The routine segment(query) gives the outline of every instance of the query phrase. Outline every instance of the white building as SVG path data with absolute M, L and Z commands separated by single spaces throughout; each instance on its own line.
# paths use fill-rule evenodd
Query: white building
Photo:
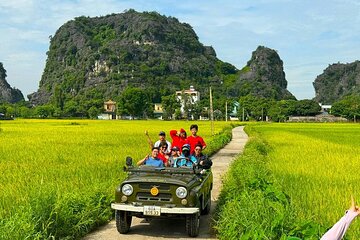
M 179 102 L 181 106 L 180 110 L 181 110 L 182 115 L 184 112 L 185 105 L 192 105 L 200 101 L 200 92 L 195 90 L 196 89 L 192 86 L 189 87 L 191 88 L 187 90 L 177 91 L 176 92 L 176 98 Z
M 323 114 L 327 114 L 330 113 L 332 105 L 324 105 L 321 103 L 319 103 L 320 107 L 321 107 L 321 111 Z

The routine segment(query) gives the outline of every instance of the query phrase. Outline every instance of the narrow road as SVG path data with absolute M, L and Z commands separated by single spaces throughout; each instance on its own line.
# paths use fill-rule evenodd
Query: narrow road
M 102 227 L 86 236 L 83 240 L 124 240 L 129 239 L 133 240 L 166 239 L 191 239 L 187 234 L 185 228 L 185 219 L 166 219 L 152 220 L 148 223 L 143 219 L 133 217 L 129 234 L 119 234 L 116 229 L 116 224 L 114 220 L 105 226 Z M 217 202 L 221 188 L 222 182 L 222 177 L 226 172 L 228 167 L 233 159 L 239 154 L 241 154 L 248 139 L 247 135 L 243 130 L 243 126 L 232 129 L 232 138 L 231 142 L 218 152 L 211 158 L 213 162 L 212 170 L 214 179 L 213 180 L 212 200 L 211 213 L 208 215 L 201 216 L 200 225 L 200 232 L 197 239 L 216 239 L 216 237 L 210 226 L 212 212 L 213 212 Z

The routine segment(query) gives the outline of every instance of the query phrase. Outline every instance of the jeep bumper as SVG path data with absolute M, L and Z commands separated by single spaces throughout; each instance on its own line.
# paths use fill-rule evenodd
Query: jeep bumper
M 167 207 L 160 207 L 161 214 L 192 214 L 199 213 L 199 208 L 190 207 L 184 208 L 186 207 L 175 207 L 171 208 Z M 143 213 L 144 211 L 144 206 L 135 206 L 127 204 L 116 203 L 112 203 L 111 206 L 112 209 L 126 211 L 132 212 L 136 212 Z

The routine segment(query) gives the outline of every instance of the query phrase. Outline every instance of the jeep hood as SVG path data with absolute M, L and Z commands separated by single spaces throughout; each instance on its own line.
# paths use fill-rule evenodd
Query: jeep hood
M 127 178 L 123 183 L 142 183 L 146 182 L 151 183 L 161 183 L 172 184 L 182 186 L 186 186 L 184 187 L 191 185 L 195 182 L 200 180 L 200 178 L 195 174 L 129 174 Z

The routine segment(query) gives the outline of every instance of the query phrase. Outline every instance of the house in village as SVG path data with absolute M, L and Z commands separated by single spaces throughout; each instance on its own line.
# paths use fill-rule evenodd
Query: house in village
M 324 114 L 328 114 L 332 111 L 331 110 L 332 105 L 324 105 L 321 103 L 319 103 L 319 104 L 321 108 L 321 113 Z
M 163 115 L 164 111 L 163 112 L 162 104 L 160 103 L 156 103 L 154 104 L 154 108 L 153 115 L 154 113 L 154 118 L 157 118 L 162 120 L 163 119 Z
M 104 102 L 104 111 L 100 116 L 99 114 L 98 119 L 108 120 L 117 119 L 116 110 L 116 102 L 115 102 L 111 100 L 106 101 L 108 102 Z

